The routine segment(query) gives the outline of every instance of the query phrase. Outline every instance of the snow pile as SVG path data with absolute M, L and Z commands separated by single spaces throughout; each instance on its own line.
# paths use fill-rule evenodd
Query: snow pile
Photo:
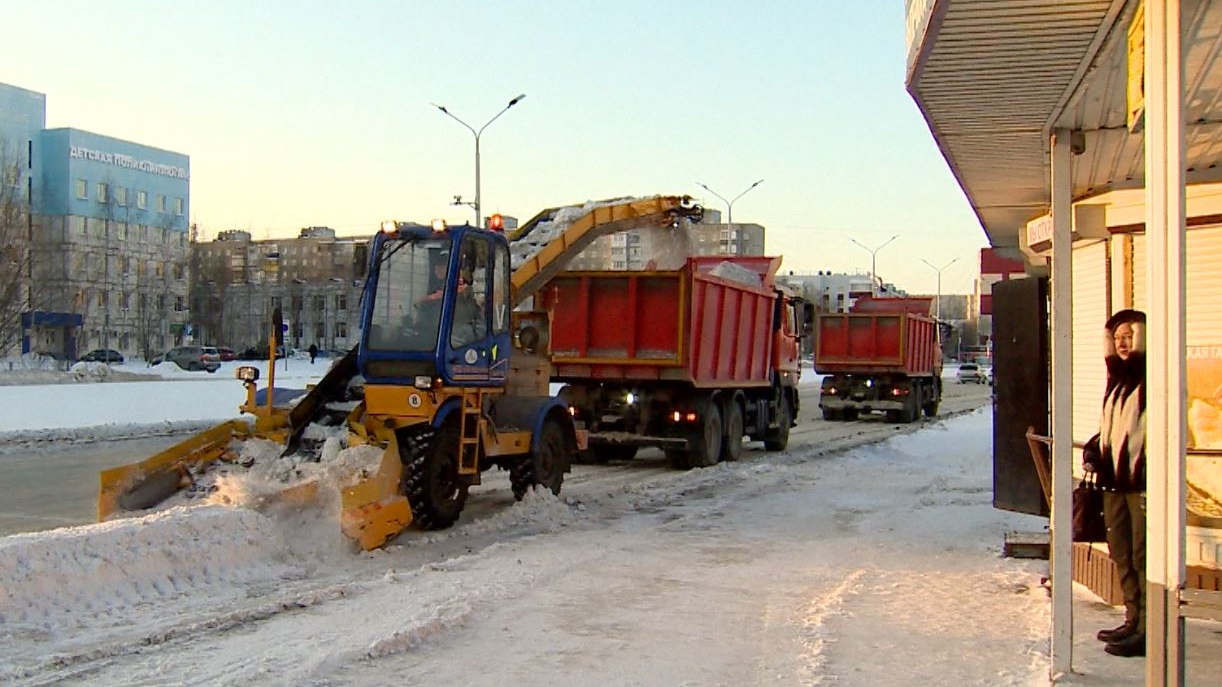
M 758 288 L 762 286 L 762 281 L 759 274 L 738 264 L 726 261 L 720 263 L 709 272 L 710 275 L 738 283 Z
M 0 626 L 13 630 L 76 625 L 78 617 L 106 614 L 114 609 L 181 596 L 205 587 L 239 585 L 282 577 L 290 570 L 281 562 L 285 547 L 271 520 L 253 511 L 208 506 L 193 508 L 179 508 L 142 517 L 36 533 L 15 535 L 0 539 Z
M 541 532 L 553 532 L 575 522 L 577 517 L 566 501 L 555 496 L 546 489 L 537 487 L 526 493 L 522 500 L 493 515 L 467 524 L 433 533 L 426 536 L 412 537 L 410 544 L 415 545 L 428 544 L 452 538 L 501 532 L 516 528 L 527 528 Z M 400 544 L 407 543 L 400 539 Z

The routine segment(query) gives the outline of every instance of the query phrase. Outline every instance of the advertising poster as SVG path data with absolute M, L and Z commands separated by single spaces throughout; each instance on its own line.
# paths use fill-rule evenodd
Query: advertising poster
M 1187 346 L 1187 422 L 1189 433 L 1187 444 L 1189 448 L 1218 450 L 1222 452 L 1222 344 L 1206 346 Z

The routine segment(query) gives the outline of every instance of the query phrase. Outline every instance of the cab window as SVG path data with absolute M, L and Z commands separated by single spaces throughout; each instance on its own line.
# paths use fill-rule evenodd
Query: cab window
M 468 236 L 462 242 L 459 260 L 459 278 L 453 313 L 450 342 L 452 348 L 462 348 L 487 337 L 489 314 L 489 303 L 488 294 L 490 266 L 489 242 L 482 237 Z

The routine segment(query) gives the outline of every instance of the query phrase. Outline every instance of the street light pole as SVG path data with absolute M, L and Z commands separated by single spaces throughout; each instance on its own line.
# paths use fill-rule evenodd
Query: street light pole
M 473 134 L 475 142 L 475 194 L 474 209 L 476 216 L 475 226 L 482 227 L 481 194 L 480 149 L 480 138 L 483 131 L 494 121 L 515 105 L 522 101 L 527 95 L 521 94 L 510 100 L 506 106 L 477 130 L 452 113 L 444 106 L 434 103 L 430 103 L 436 108 L 459 123 L 466 128 Z
M 850 241 L 861 247 L 871 254 L 871 296 L 874 296 L 877 282 L 876 269 L 876 256 L 878 251 L 900 236 L 898 234 L 893 236 L 872 250 L 851 237 L 848 237 Z
M 934 269 L 937 275 L 937 294 L 935 319 L 941 322 L 940 313 L 941 283 L 941 272 L 959 259 L 960 258 L 956 257 L 944 265 L 940 268 L 922 258 L 920 260 L 933 269 Z
M 764 181 L 765 180 L 761 179 L 755 182 L 731 200 L 728 200 L 701 182 L 696 182 L 696 184 L 717 197 L 727 204 L 727 224 L 733 228 L 732 213 L 732 207 L 735 202 Z M 736 249 L 736 254 L 742 255 L 744 251 L 742 232 L 737 232 Z

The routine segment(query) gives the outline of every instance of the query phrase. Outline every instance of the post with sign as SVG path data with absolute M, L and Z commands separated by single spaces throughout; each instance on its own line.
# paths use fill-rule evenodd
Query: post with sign
M 291 322 L 286 320 L 282 323 L 279 335 L 279 340 L 285 352 L 284 359 L 284 368 L 286 372 L 288 368 L 288 349 L 286 343 L 289 337 L 289 333 Z M 274 364 L 274 358 L 273 356 L 273 366 Z
M 272 319 L 272 325 L 269 346 L 269 354 L 268 381 L 266 390 L 267 396 L 267 405 L 268 415 L 270 418 L 273 405 L 273 396 L 275 372 L 275 356 L 280 336 L 285 327 L 281 310 L 277 308 L 273 310 Z

